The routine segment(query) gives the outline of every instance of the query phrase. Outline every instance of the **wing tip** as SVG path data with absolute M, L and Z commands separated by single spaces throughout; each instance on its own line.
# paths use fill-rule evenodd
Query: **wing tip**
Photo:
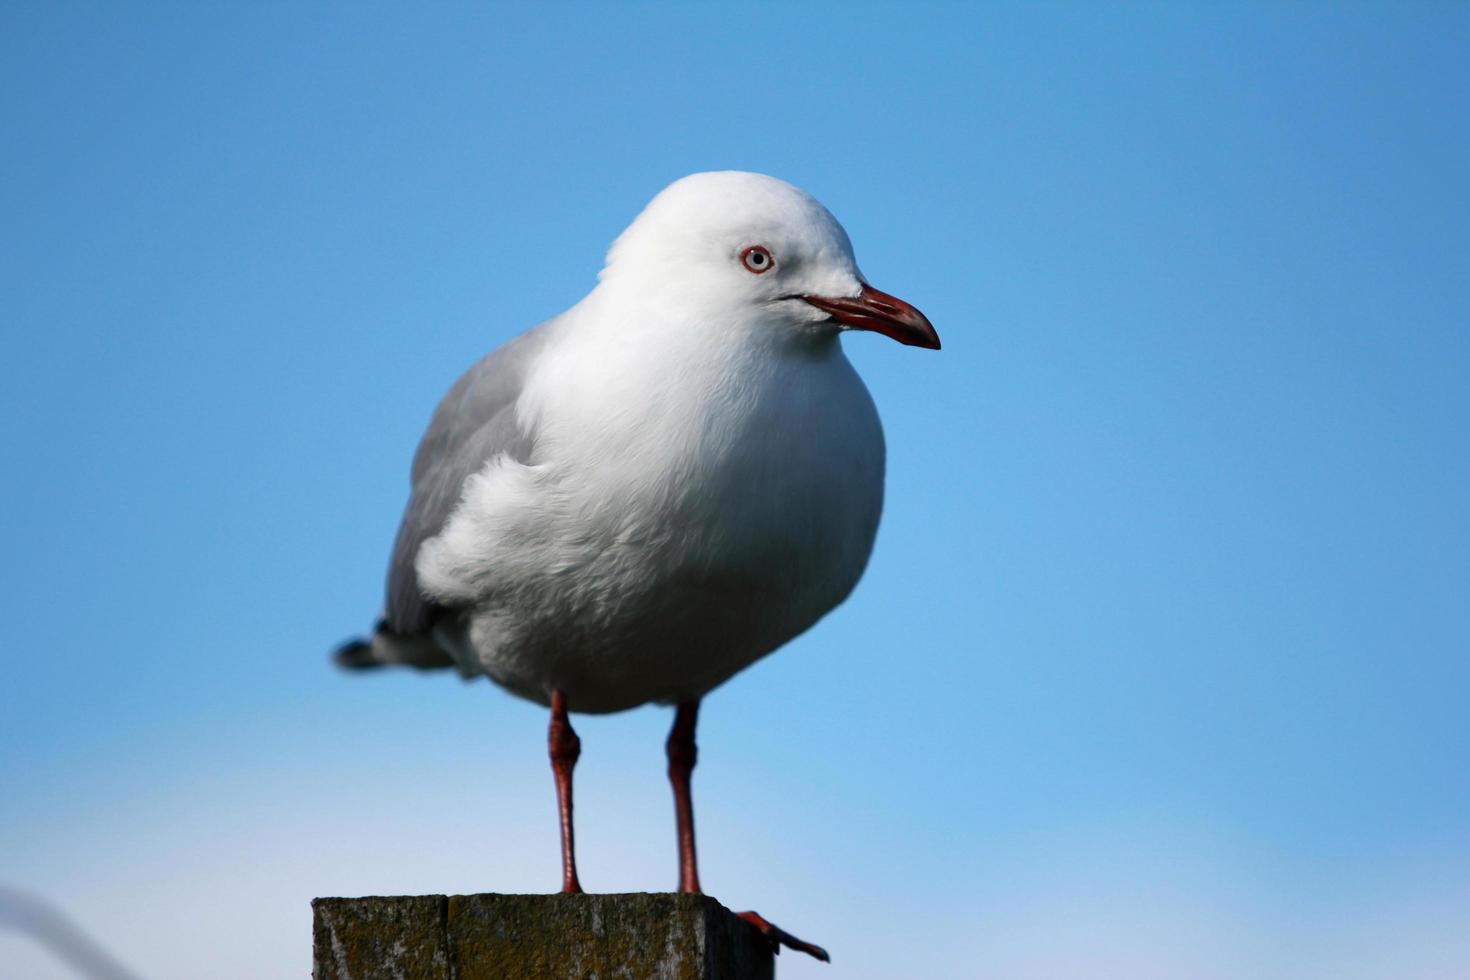
M 349 670 L 373 669 L 385 664 L 375 656 L 372 642 L 362 638 L 354 638 L 343 643 L 332 652 L 332 659 L 338 667 Z
M 392 665 L 400 665 L 426 670 L 457 666 L 452 656 L 438 645 L 431 632 L 401 633 L 394 631 L 385 619 L 378 622 L 371 637 L 349 639 L 333 651 L 332 659 L 341 668 L 353 671 L 372 669 Z

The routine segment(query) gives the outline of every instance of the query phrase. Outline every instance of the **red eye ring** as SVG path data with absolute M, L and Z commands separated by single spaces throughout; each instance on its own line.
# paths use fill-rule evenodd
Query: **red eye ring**
M 769 249 L 761 245 L 752 245 L 743 250 L 740 256 L 741 262 L 748 271 L 757 275 L 763 274 L 774 268 L 775 260 Z

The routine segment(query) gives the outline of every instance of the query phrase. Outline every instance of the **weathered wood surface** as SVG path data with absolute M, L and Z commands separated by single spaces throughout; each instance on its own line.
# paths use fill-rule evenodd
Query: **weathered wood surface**
M 501 895 L 322 898 L 314 899 L 314 979 L 322 980 L 774 980 L 774 957 L 756 929 L 707 896 L 661 893 L 591 895 Z

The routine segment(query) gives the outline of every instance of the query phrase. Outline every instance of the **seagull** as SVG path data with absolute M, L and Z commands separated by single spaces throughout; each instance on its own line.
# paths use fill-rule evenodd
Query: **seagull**
M 579 893 L 572 818 L 572 773 L 581 748 L 568 713 L 612 713 L 652 702 L 676 708 L 665 751 L 675 804 L 680 892 L 700 893 L 690 782 L 696 759 L 695 727 L 701 699 L 727 679 L 805 631 L 849 596 L 867 566 L 884 493 L 885 442 L 874 402 L 840 346 L 843 331 L 873 331 L 910 346 L 940 349 L 931 322 L 912 305 L 867 284 L 844 228 L 820 202 L 789 183 L 762 174 L 728 171 L 685 176 L 659 193 L 612 244 L 595 288 L 572 308 L 509 341 L 471 367 L 441 400 L 412 461 L 412 492 L 392 550 L 385 611 L 370 638 L 348 641 L 335 654 L 343 667 L 455 668 L 464 677 L 482 676 L 551 710 L 548 743 L 560 819 L 562 892 Z M 827 953 L 751 913 L 742 913 L 778 951 L 784 945 L 827 960 Z

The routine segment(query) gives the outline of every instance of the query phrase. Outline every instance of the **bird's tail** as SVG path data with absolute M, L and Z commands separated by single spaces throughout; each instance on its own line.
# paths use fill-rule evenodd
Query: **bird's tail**
M 393 632 L 384 620 L 379 620 L 370 638 L 355 638 L 340 645 L 333 653 L 333 660 L 340 667 L 351 670 L 368 669 L 391 665 L 403 665 L 421 669 L 435 669 L 455 666 L 453 658 L 438 645 L 431 632 L 407 634 Z

